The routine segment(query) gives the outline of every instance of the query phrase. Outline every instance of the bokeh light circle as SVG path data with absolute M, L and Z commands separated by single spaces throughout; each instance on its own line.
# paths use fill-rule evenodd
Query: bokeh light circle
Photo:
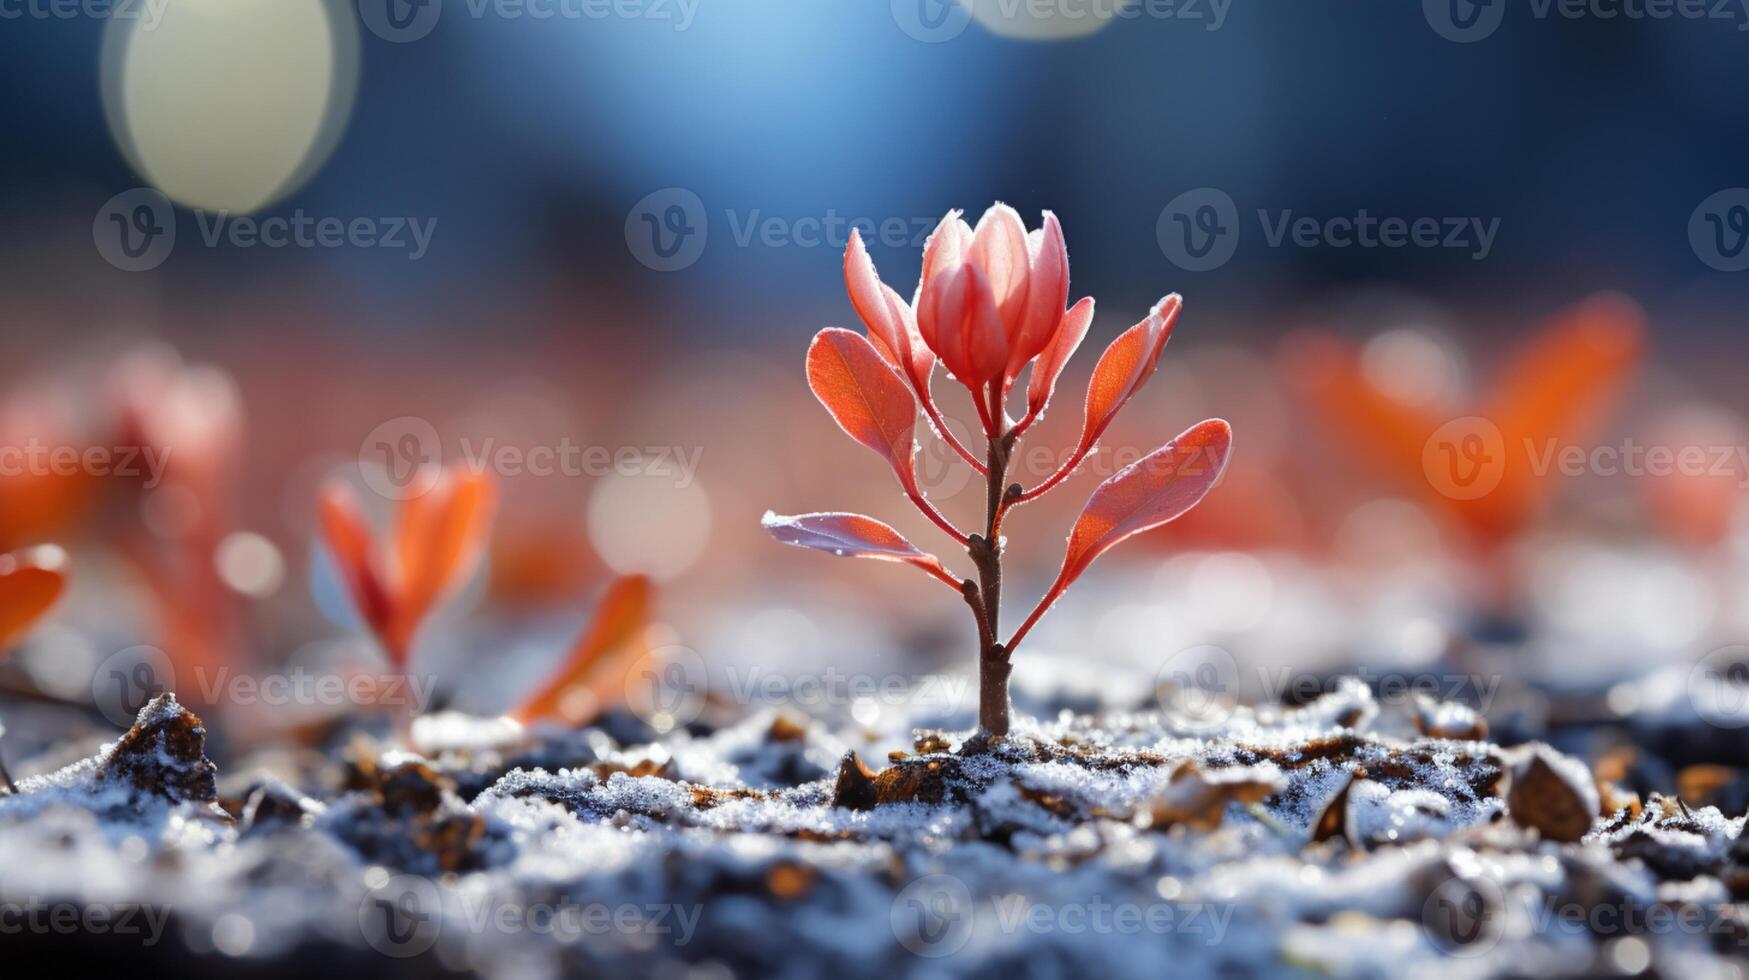
M 171 199 L 188 207 L 235 213 L 255 212 L 297 190 L 320 168 L 335 147 L 351 113 L 358 79 L 359 43 L 356 20 L 339 0 L 176 0 L 156 18 L 113 18 L 106 27 L 101 68 L 103 103 L 113 139 L 139 175 Z

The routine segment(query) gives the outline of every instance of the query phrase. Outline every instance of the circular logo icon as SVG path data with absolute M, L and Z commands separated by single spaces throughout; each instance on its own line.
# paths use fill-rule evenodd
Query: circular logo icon
M 169 199 L 157 189 L 142 187 L 120 193 L 109 199 L 99 210 L 93 222 L 93 240 L 101 256 L 112 266 L 126 272 L 148 271 L 162 264 L 172 251 L 176 236 L 175 213 Z
M 1484 876 L 1468 879 L 1453 876 L 1444 881 L 1430 893 L 1424 904 L 1422 916 L 1423 929 L 1433 945 L 1448 956 L 1459 958 L 1472 958 L 1489 952 L 1499 941 L 1502 931 L 1505 896 L 1500 886 Z
M 624 228 L 625 240 L 632 255 L 643 265 L 657 272 L 674 272 L 690 267 L 702 256 L 708 237 L 708 217 L 702 199 L 691 190 L 676 187 L 655 191 L 642 199 L 629 211 Z
M 659 732 L 665 732 L 693 721 L 702 712 L 709 689 L 708 673 L 703 659 L 696 651 L 681 645 L 668 645 L 652 649 L 641 656 L 627 673 L 625 679 L 626 704 L 632 712 Z
M 1436 430 L 1424 444 L 1422 454 L 1424 475 L 1436 491 L 1453 500 L 1474 500 L 1487 495 L 1497 488 L 1506 469 L 1506 449 L 1503 434 L 1492 421 L 1478 416 L 1467 416 L 1449 421 Z
M 1157 671 L 1154 689 L 1157 703 L 1181 725 L 1192 730 L 1209 730 L 1222 725 L 1231 715 L 1240 687 L 1237 662 L 1229 652 L 1214 645 L 1199 645 L 1178 651 Z
M 93 703 L 106 719 L 122 728 L 130 728 L 143 707 L 158 695 L 175 690 L 175 671 L 170 659 L 162 649 L 138 644 L 109 655 L 98 667 L 92 678 Z
M 1237 248 L 1240 228 L 1238 210 L 1232 198 L 1220 189 L 1205 187 L 1187 191 L 1172 199 L 1161 212 L 1156 229 L 1158 244 L 1168 260 L 1185 271 L 1198 272 L 1213 271 L 1229 261 Z
M 970 7 L 962 0 L 891 0 L 891 10 L 894 21 L 907 36 L 925 43 L 940 43 L 952 40 L 964 32 L 971 19 Z
M 1691 670 L 1687 685 L 1689 699 L 1697 714 L 1708 723 L 1717 727 L 1733 729 L 1749 725 L 1749 645 L 1732 645 L 1713 650 L 1704 656 Z
M 1423 13 L 1428 23 L 1439 36 L 1455 43 L 1471 43 L 1485 39 L 1496 31 L 1504 19 L 1506 0 L 1422 0 Z
M 434 487 L 441 474 L 441 443 L 435 427 L 425 419 L 414 416 L 401 416 L 382 423 L 369 432 L 360 445 L 359 458 L 362 477 L 368 488 L 387 500 L 404 500 L 423 496 Z
M 397 958 L 413 957 L 427 951 L 435 944 L 442 930 L 441 895 L 435 883 L 423 877 L 402 874 L 391 877 L 381 884 L 370 888 L 361 901 L 359 909 L 359 925 L 365 942 L 378 953 Z
M 934 958 L 952 955 L 965 946 L 972 932 L 974 907 L 970 890 L 960 878 L 946 874 L 931 874 L 915 879 L 895 896 L 889 916 L 893 933 L 903 947 L 915 955 Z
M 918 439 L 919 449 L 914 458 L 915 473 L 919 487 L 925 496 L 937 502 L 951 499 L 964 490 L 971 482 L 973 470 L 942 438 Z M 953 417 L 944 415 L 943 420 L 947 428 L 963 447 L 975 444 L 968 427 Z M 1010 482 L 1028 483 L 1029 475 L 1021 472 L 1020 458 L 1016 457 L 1010 464 Z M 1042 481 L 1045 477 L 1041 476 L 1032 482 Z
M 1714 193 L 1701 202 L 1690 216 L 1687 230 L 1691 247 L 1701 261 L 1715 270 L 1726 272 L 1739 272 L 1749 268 L 1749 188 L 1729 188 Z
M 433 30 L 441 14 L 441 0 L 358 0 L 359 16 L 368 29 L 379 38 L 394 43 L 405 43 L 422 39 Z

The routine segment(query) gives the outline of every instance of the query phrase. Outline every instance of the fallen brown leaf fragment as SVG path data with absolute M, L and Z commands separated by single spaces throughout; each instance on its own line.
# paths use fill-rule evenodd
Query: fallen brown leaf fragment
M 1422 735 L 1433 738 L 1467 741 L 1480 741 L 1487 738 L 1489 729 L 1485 719 L 1477 712 L 1467 706 L 1454 702 L 1443 702 L 1417 691 L 1413 703 L 1413 721 L 1416 728 Z
M 1510 784 L 1507 797 L 1508 813 L 1518 825 L 1536 829 L 1544 838 L 1564 842 L 1578 842 L 1589 830 L 1600 807 L 1591 775 L 1582 763 L 1556 755 L 1553 750 L 1539 744 L 1532 744 L 1519 751 L 1510 763 Z M 1577 778 L 1580 770 L 1585 774 L 1582 782 Z
M 1338 791 L 1329 799 L 1319 817 L 1314 821 L 1311 838 L 1312 842 L 1322 842 L 1340 836 L 1345 836 L 1349 795 L 1354 783 L 1364 777 L 1365 769 L 1354 771 Z
M 1149 826 L 1159 828 L 1181 825 L 1204 831 L 1216 829 L 1221 824 L 1227 803 L 1246 805 L 1260 802 L 1283 788 L 1286 780 L 1276 774 L 1253 768 L 1240 767 L 1206 771 L 1194 763 L 1184 763 L 1175 770 L 1165 791 L 1153 801 L 1147 812 Z

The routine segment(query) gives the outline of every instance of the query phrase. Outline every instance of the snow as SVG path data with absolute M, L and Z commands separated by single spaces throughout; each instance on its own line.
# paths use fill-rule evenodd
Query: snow
M 1654 797 L 1635 818 L 1624 811 L 1572 845 L 1542 840 L 1513 821 L 1501 796 L 1512 759 L 1534 750 L 1575 786 L 1591 786 L 1585 764 L 1540 745 L 1507 751 L 1490 742 L 1426 737 L 1378 704 L 1364 684 L 1348 680 L 1303 707 L 1234 705 L 1218 726 L 1155 711 L 1025 720 L 987 755 L 911 751 L 896 763 L 874 753 L 860 729 L 760 712 L 706 735 L 675 734 L 659 744 L 621 744 L 602 732 L 513 732 L 497 719 L 426 718 L 413 734 L 424 754 L 379 750 L 352 786 L 259 784 L 260 826 L 231 821 L 212 801 L 167 799 L 98 775 L 117 749 L 20 784 L 21 795 L 0 799 L 0 897 L 159 910 L 164 932 L 191 953 L 256 960 L 313 944 L 348 955 L 389 956 L 496 977 L 547 977 L 599 971 L 676 975 L 680 961 L 703 973 L 875 976 L 1074 973 L 1107 977 L 1273 974 L 1493 976 L 1544 961 L 1581 970 L 1606 939 L 1538 927 L 1537 911 L 1579 893 L 1721 908 L 1731 895 L 1712 873 L 1670 876 L 1668 868 L 1720 869 L 1742 831 L 1743 819 Z M 930 791 L 861 811 L 833 805 L 839 761 L 853 747 L 873 771 L 936 766 Z M 1487 897 L 1491 945 L 1454 948 L 1429 916 L 1450 887 Z M 1690 937 L 1650 935 L 1656 957 L 1695 957 Z M 172 701 L 143 711 L 141 724 L 177 725 L 182 711 Z M 1313 840 L 1327 807 L 1340 804 L 1338 833 Z M 967 731 L 912 733 L 957 750 Z M 158 751 L 150 764 L 182 774 L 190 762 Z

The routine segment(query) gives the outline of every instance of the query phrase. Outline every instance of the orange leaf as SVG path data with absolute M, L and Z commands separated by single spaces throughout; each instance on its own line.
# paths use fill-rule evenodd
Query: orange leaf
M 1129 537 L 1159 527 L 1183 515 L 1203 499 L 1221 477 L 1228 461 L 1232 432 L 1226 420 L 1212 419 L 1197 424 L 1169 443 L 1113 475 L 1094 490 L 1070 534 L 1064 562 L 1058 578 L 1010 643 L 1011 648 L 1097 557 Z
M 1043 412 L 1054 395 L 1056 384 L 1063 370 L 1084 339 L 1094 314 L 1095 302 L 1091 297 L 1085 297 L 1065 314 L 1056 331 L 1033 365 L 1027 393 L 1028 410 L 1035 415 Z
M 1164 298 L 1152 309 L 1147 317 L 1114 340 L 1102 355 L 1090 380 L 1085 402 L 1083 430 L 1078 449 L 1078 455 L 1090 450 L 1129 398 L 1144 385 L 1155 369 L 1182 307 L 1181 297 L 1176 293 Z
M 761 525 L 780 542 L 794 546 L 830 552 L 840 557 L 860 557 L 907 563 L 919 568 L 959 590 L 961 582 L 945 569 L 937 557 L 920 550 L 889 525 L 867 516 L 849 513 L 820 513 L 783 517 L 767 511 Z
M 888 459 L 906 490 L 914 490 L 913 452 L 917 405 L 911 392 L 891 366 L 863 335 L 839 328 L 829 328 L 818 332 L 807 353 L 807 376 L 812 391 L 843 430 L 855 440 Z
M 393 615 L 394 601 L 376 556 L 372 535 L 356 496 L 348 485 L 333 479 L 322 488 L 318 501 L 319 526 L 324 540 L 350 593 L 355 606 L 368 628 L 381 639 L 385 639 Z M 392 662 L 403 663 L 404 650 L 389 650 Z
M 1497 422 L 1506 451 L 1506 464 L 1495 492 L 1478 500 L 1470 523 L 1500 536 L 1517 530 L 1530 520 L 1552 494 L 1558 482 L 1553 472 L 1537 473 L 1531 464 L 1533 456 L 1549 447 L 1585 446 L 1591 442 L 1640 361 L 1644 321 L 1642 311 L 1624 296 L 1600 293 L 1560 313 L 1510 358 L 1495 382 L 1480 414 Z
M 652 587 L 645 576 L 625 576 L 614 581 L 605 593 L 588 627 L 578 638 L 565 662 L 537 692 L 522 702 L 509 715 L 524 725 L 543 720 L 559 720 L 574 724 L 587 723 L 588 717 L 567 717 L 567 704 L 578 691 L 592 692 L 596 706 L 606 705 L 615 685 L 622 683 L 624 671 L 643 651 L 642 639 L 649 617 Z
M 395 525 L 398 631 L 404 631 L 403 642 L 408 642 L 431 608 L 466 581 L 480 553 L 495 505 L 495 486 L 488 475 L 453 467 L 445 469 L 427 493 L 402 500 Z
M 57 600 L 65 589 L 67 560 L 64 551 L 57 546 L 45 545 L 0 556 L 0 656 L 9 651 Z
M 391 663 L 405 667 L 416 631 L 432 608 L 465 580 L 482 549 L 495 501 L 495 486 L 487 475 L 446 468 L 425 494 L 399 502 L 394 520 L 392 559 L 374 537 L 357 499 L 348 484 L 335 480 L 324 486 L 319 499 L 320 528 L 362 618 L 381 643 Z

